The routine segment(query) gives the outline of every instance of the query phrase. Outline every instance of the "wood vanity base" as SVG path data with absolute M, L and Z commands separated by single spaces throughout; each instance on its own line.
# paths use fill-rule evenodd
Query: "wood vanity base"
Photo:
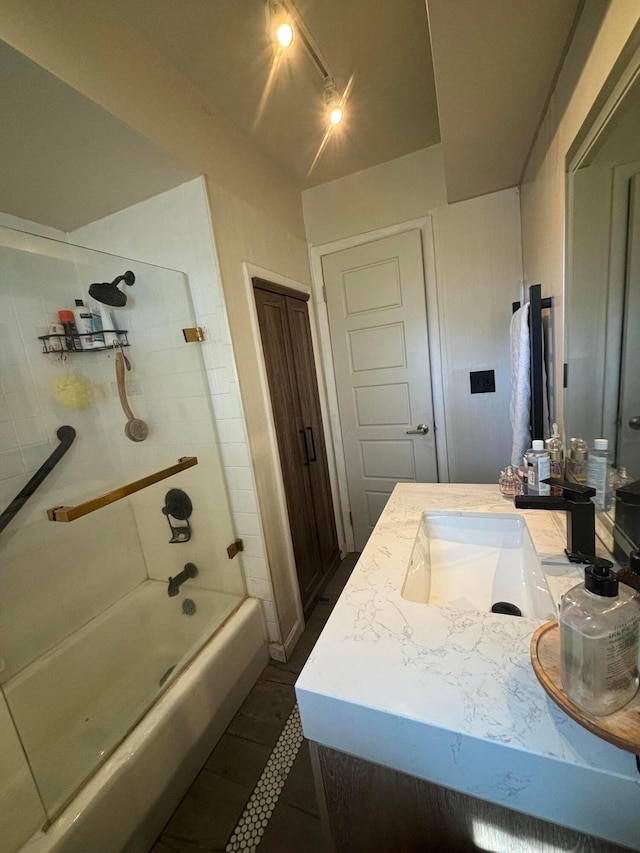
M 434 784 L 354 757 L 310 741 L 310 748 L 322 820 L 327 830 L 327 849 L 336 853 L 421 853 L 431 850 L 440 853 L 464 853 L 511 850 L 520 853 L 547 853 L 551 850 L 570 850 L 574 853 L 626 853 L 629 849 Z

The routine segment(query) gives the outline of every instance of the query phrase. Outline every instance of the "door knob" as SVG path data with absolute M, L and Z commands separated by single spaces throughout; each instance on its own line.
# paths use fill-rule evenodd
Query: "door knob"
M 416 429 L 408 430 L 407 429 L 406 434 L 420 434 L 425 435 L 429 432 L 429 428 L 427 424 L 419 424 Z M 640 421 L 638 427 L 640 429 Z
M 629 427 L 634 430 L 640 430 L 640 416 L 636 416 L 629 419 Z

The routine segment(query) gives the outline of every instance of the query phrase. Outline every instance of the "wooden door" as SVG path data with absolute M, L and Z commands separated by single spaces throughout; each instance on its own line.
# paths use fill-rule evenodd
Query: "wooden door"
M 303 607 L 308 610 L 325 575 L 337 565 L 340 555 L 333 511 L 325 442 L 324 438 L 307 305 L 304 295 L 259 279 L 254 279 L 254 290 L 281 463 L 297 571 Z
M 437 482 L 437 476 L 421 233 L 414 230 L 324 256 L 322 262 L 327 301 L 341 425 L 356 549 L 362 550 L 397 481 Z M 420 424 L 425 424 L 427 432 L 415 432 Z
M 309 477 L 303 471 L 308 465 L 304 448 L 304 431 L 297 397 L 289 330 L 285 297 L 256 287 L 254 291 L 276 431 L 297 573 L 303 607 L 308 607 L 322 576 Z
M 295 360 L 295 374 L 309 464 L 308 468 L 321 563 L 323 574 L 332 569 L 339 560 L 340 554 L 336 530 L 328 468 L 326 445 L 322 422 L 307 303 L 297 298 L 287 298 L 287 308 L 293 355 Z

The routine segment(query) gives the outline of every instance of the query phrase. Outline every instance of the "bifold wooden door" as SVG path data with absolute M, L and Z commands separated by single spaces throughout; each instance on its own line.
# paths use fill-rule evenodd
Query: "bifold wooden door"
M 254 277 L 254 291 L 279 450 L 294 552 L 303 607 L 308 611 L 324 578 L 339 562 L 340 556 L 330 486 L 326 448 L 322 423 L 306 295 Z

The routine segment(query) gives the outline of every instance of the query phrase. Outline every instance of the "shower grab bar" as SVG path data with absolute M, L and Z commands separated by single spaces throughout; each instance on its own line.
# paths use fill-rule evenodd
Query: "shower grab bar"
M 0 533 L 5 528 L 51 472 L 73 443 L 77 433 L 73 427 L 66 425 L 61 427 L 55 432 L 60 442 L 47 459 L 3 512 L 0 516 Z
M 70 522 L 104 507 L 173 475 L 198 464 L 198 457 L 181 457 L 176 464 L 113 490 L 76 506 L 61 506 L 52 508 L 47 511 L 48 520 L 58 522 Z

